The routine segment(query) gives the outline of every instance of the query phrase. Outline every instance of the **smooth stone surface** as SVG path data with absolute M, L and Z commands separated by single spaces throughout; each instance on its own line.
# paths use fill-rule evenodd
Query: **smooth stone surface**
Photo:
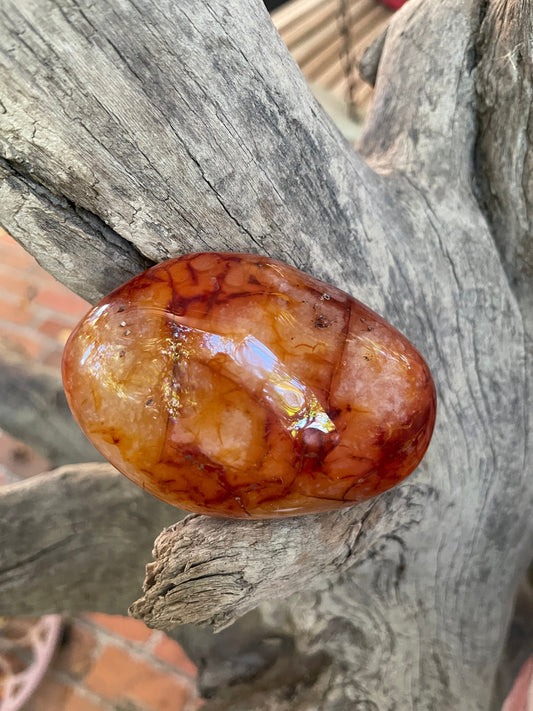
M 186 510 L 222 516 L 262 518 L 324 511 L 362 501 L 389 489 L 411 473 L 421 460 L 430 441 L 435 418 L 435 388 L 427 365 L 409 341 L 374 312 L 342 291 L 275 260 L 248 254 L 203 253 L 188 255 L 156 265 L 115 290 L 92 309 L 72 333 L 63 353 L 63 377 L 69 404 L 82 429 L 106 458 L 130 479 L 157 497 Z

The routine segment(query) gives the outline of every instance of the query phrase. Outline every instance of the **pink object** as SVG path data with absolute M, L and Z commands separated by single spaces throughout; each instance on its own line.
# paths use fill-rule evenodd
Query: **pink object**
M 57 615 L 48 615 L 37 619 L 22 619 L 6 620 L 0 623 L 0 711 L 19 711 L 34 692 L 46 672 L 52 658 L 58 642 L 61 630 L 61 617 Z M 19 652 L 31 655 L 30 662 L 20 671 L 13 666 L 13 659 L 21 660 L 25 656 Z
M 502 707 L 502 711 L 533 711 L 533 657 L 530 657 L 523 666 L 511 690 Z
M 381 3 L 385 5 L 394 10 L 397 10 L 404 5 L 407 0 L 380 0 Z

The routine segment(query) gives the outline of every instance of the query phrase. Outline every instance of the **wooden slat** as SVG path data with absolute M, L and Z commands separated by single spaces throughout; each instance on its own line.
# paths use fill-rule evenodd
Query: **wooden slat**
M 291 52 L 300 44 L 304 42 L 308 39 L 312 39 L 322 28 L 336 18 L 338 11 L 338 0 L 326 0 L 315 11 L 302 18 L 283 32 L 283 39 L 287 45 Z
M 315 54 L 311 54 L 312 48 L 308 49 L 309 54 L 305 56 L 305 60 L 300 64 L 306 78 L 313 81 L 324 82 L 324 86 L 329 86 L 331 82 L 328 82 L 327 76 L 334 68 L 342 70 L 342 64 L 341 57 L 345 47 L 345 40 L 339 31 L 339 27 L 335 25 L 334 32 L 330 35 L 328 44 L 316 46 Z M 364 5 L 359 6 L 358 11 L 347 18 L 352 43 L 365 43 L 365 36 L 382 16 L 383 9 L 372 0 L 365 0 Z
M 278 31 L 281 35 L 298 24 L 302 19 L 314 13 L 321 5 L 326 4 L 329 0 L 293 0 L 283 5 L 272 12 L 271 18 Z
M 308 80 L 329 90 L 336 97 L 364 109 L 371 99 L 372 91 L 358 76 L 356 66 L 358 60 L 366 48 L 388 23 L 393 12 L 374 0 L 351 0 L 345 18 L 341 20 L 341 0 L 293 0 L 272 13 L 272 19 L 282 38 Z M 346 24 L 350 32 L 349 49 L 349 60 L 353 67 L 351 76 L 346 75 L 347 58 L 344 54 L 346 40 L 341 31 L 342 22 Z
M 305 73 L 307 65 L 312 64 L 318 55 L 338 46 L 334 43 L 339 43 L 341 39 L 338 20 L 338 16 L 341 4 L 337 2 L 338 7 L 337 12 L 328 23 L 318 29 L 316 33 L 306 41 L 298 44 L 289 48 L 297 62 Z M 374 0 L 355 0 L 349 9 L 347 21 L 350 26 L 360 21 L 370 12 L 376 8 L 376 4 Z M 333 55 L 335 58 L 335 49 L 333 49 Z
M 390 14 L 385 8 L 377 7 L 378 12 L 370 18 L 364 27 L 357 28 L 357 31 L 352 33 L 350 47 L 350 55 L 355 72 L 357 64 L 364 51 L 369 45 L 382 31 L 389 21 Z M 339 85 L 347 83 L 346 75 L 341 62 L 331 64 L 320 80 L 333 89 Z

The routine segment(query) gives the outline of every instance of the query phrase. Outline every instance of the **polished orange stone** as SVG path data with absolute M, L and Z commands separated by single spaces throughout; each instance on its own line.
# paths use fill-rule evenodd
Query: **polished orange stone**
M 245 254 L 199 253 L 161 263 L 122 285 L 93 308 L 72 333 L 64 351 L 63 378 L 71 409 L 88 438 L 116 468 L 152 494 L 185 510 L 221 516 L 263 518 L 323 511 L 363 501 L 392 487 L 413 471 L 423 457 L 431 437 L 435 416 L 435 389 L 427 364 L 407 339 L 374 312 L 345 293 L 277 260 Z

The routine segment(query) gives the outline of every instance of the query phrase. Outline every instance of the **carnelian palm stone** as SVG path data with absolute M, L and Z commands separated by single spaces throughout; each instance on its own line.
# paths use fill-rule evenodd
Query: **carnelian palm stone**
M 361 502 L 390 488 L 414 470 L 427 450 L 435 419 L 435 388 L 427 365 L 409 341 L 374 312 L 345 293 L 279 261 L 250 254 L 199 253 L 160 263 L 115 290 L 88 313 L 71 335 L 64 352 L 63 375 L 69 405 L 83 430 L 101 453 L 127 477 L 157 497 L 186 510 L 219 516 L 246 518 L 266 518 L 323 511 Z

